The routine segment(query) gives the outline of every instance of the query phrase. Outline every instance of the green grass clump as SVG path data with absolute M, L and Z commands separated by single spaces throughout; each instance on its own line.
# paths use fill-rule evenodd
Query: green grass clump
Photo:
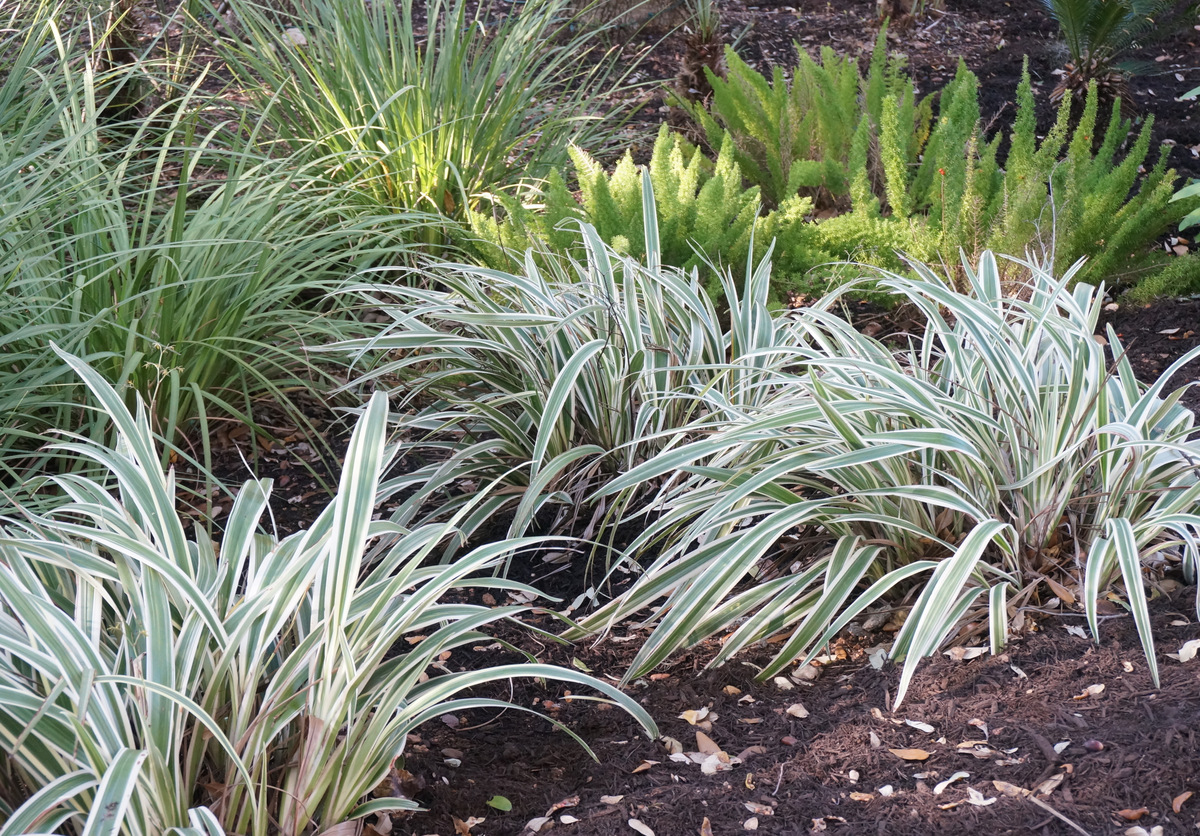
M 551 168 L 565 164 L 568 144 L 573 140 L 590 144 L 606 133 L 608 121 L 592 112 L 592 102 L 606 95 L 608 62 L 602 57 L 594 70 L 581 70 L 580 53 L 594 49 L 592 30 L 571 34 L 567 0 L 535 0 L 493 26 L 487 3 L 470 12 L 463 0 L 434 0 L 424 11 L 426 35 L 419 33 L 412 0 L 395 3 L 348 3 L 341 0 L 298 0 L 286 20 L 248 0 L 231 3 L 247 30 L 250 44 L 225 43 L 224 54 L 242 84 L 269 106 L 268 123 L 291 148 L 327 162 L 329 177 L 350 184 L 378 207 L 419 210 L 461 218 L 463 206 L 474 206 L 482 195 L 547 175 Z M 305 43 L 298 48 L 287 31 L 301 32 Z

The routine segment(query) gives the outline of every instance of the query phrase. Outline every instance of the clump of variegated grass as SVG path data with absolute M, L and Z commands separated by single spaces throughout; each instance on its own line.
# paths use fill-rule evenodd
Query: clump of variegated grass
M 752 642 L 778 635 L 786 637 L 762 676 L 776 674 L 797 659 L 811 660 L 836 633 L 871 605 L 885 604 L 908 612 L 889 652 L 905 663 L 896 702 L 901 702 L 918 661 L 973 624 L 985 626 L 993 653 L 1006 643 L 1010 619 L 1052 592 L 1040 583 L 1048 576 L 1062 595 L 1079 602 L 1098 641 L 1097 600 L 1115 579 L 1124 583 L 1124 604 L 1135 618 L 1152 675 L 1159 677 L 1141 572 L 1149 562 L 1180 562 L 1191 579 L 1200 564 L 1200 445 L 1191 440 L 1195 417 L 1178 403 L 1183 390 L 1167 393 L 1165 381 L 1200 352 L 1185 354 L 1148 387 L 1137 381 L 1115 333 L 1108 329 L 1107 348 L 1094 337 L 1104 293 L 1085 284 L 1068 291 L 1072 273 L 1057 279 L 1036 263 L 1024 264 L 1031 276 L 1025 295 L 1003 294 L 996 259 L 986 252 L 976 270 L 965 264 L 966 293 L 919 263 L 910 276 L 883 274 L 878 284 L 924 314 L 924 331 L 900 351 L 862 334 L 828 311 L 836 296 L 785 321 L 802 361 L 772 374 L 772 397 L 700 438 L 689 439 L 630 469 L 601 489 L 601 497 L 671 477 L 655 501 L 662 513 L 630 547 L 630 554 L 658 552 L 631 589 L 583 621 L 579 636 L 642 612 L 654 629 L 626 676 L 640 676 L 674 651 L 730 630 L 713 664 L 721 663 Z M 778 543 L 799 529 L 817 547 L 784 554 Z
M 357 383 L 386 384 L 414 408 L 399 424 L 412 454 L 433 459 L 431 464 L 384 483 L 385 493 L 407 495 L 392 517 L 402 523 L 422 518 L 431 499 L 439 515 L 469 504 L 475 507 L 459 528 L 470 536 L 503 512 L 512 512 L 509 536 L 525 534 L 540 517 L 542 530 L 600 531 L 626 507 L 644 500 L 649 486 L 631 483 L 628 490 L 597 503 L 593 497 L 608 481 L 691 436 L 704 433 L 709 423 L 752 408 L 770 393 L 764 382 L 798 355 L 779 341 L 782 326 L 768 314 L 769 268 L 748 264 L 744 287 L 725 276 L 728 313 L 718 311 L 696 274 L 660 264 L 654 195 L 647 181 L 643 193 L 648 254 L 645 262 L 619 254 L 600 240 L 592 226 L 583 224 L 584 260 L 527 257 L 521 271 L 510 273 L 464 264 L 442 265 L 409 288 L 358 287 L 370 308 L 385 311 L 393 322 L 378 335 L 334 347 L 355 354 L 354 364 L 364 369 Z
M 54 478 L 69 501 L 50 513 L 0 521 L 0 747 L 10 766 L 0 779 L 0 807 L 5 833 L 46 832 L 71 824 L 85 833 L 287 836 L 324 832 L 375 813 L 417 808 L 408 797 L 371 797 L 405 747 L 407 734 L 432 717 L 474 708 L 517 707 L 463 692 L 497 680 L 529 676 L 591 687 L 629 712 L 651 734 L 657 733 L 650 717 L 615 687 L 570 669 L 534 663 L 496 665 L 443 675 L 429 669 L 450 650 L 485 639 L 480 629 L 528 608 L 442 602 L 448 591 L 465 586 L 512 590 L 535 598 L 536 590 L 489 576 L 506 555 L 534 545 L 532 540 L 507 540 L 483 546 L 442 567 L 427 559 L 451 535 L 455 521 L 411 529 L 374 519 L 380 474 L 388 461 L 386 397 L 377 394 L 366 407 L 349 444 L 337 494 L 310 528 L 281 540 L 258 532 L 271 489 L 270 480 L 249 481 L 238 494 L 219 545 L 198 527 L 190 538 L 176 512 L 174 473 L 163 470 L 146 409 L 130 414 L 122 397 L 80 359 L 63 354 L 63 363 L 81 376 L 119 435 L 113 448 L 79 439 L 61 445 L 105 470 L 116 488 L 74 473 Z

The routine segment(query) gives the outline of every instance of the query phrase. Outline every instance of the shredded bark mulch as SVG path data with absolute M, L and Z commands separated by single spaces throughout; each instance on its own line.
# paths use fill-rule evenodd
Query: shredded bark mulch
M 1001 654 L 961 660 L 941 654 L 921 664 L 903 705 L 891 712 L 900 670 L 889 663 L 877 671 L 869 661 L 872 646 L 891 637 L 870 632 L 837 644 L 832 663 L 811 670 L 816 680 L 757 683 L 754 675 L 770 656 L 765 649 L 714 671 L 700 669 L 713 648 L 681 656 L 628 689 L 687 754 L 703 749 L 699 730 L 734 761 L 710 775 L 693 759 L 676 762 L 662 741 L 648 741 L 619 709 L 573 699 L 558 683 L 506 682 L 487 694 L 545 712 L 583 736 L 595 751 L 596 762 L 549 723 L 521 710 L 463 712 L 426 725 L 408 747 L 404 767 L 427 812 L 394 819 L 392 833 L 491 836 L 528 834 L 527 822 L 550 815 L 543 832 L 593 836 L 638 832 L 631 818 L 659 835 L 760 833 L 927 834 L 1116 834 L 1135 826 L 1181 835 L 1200 828 L 1200 730 L 1200 658 L 1183 663 L 1163 655 L 1200 636 L 1192 588 L 1175 590 L 1151 603 L 1163 684 L 1155 689 L 1131 618 L 1116 614 L 1103 618 L 1099 646 L 1079 633 L 1085 621 L 1078 612 L 1046 617 Z M 586 667 L 599 676 L 618 677 L 626 669 L 644 633 L 620 634 L 596 646 L 544 647 L 505 629 L 505 637 L 537 652 L 541 660 Z M 501 660 L 500 650 L 454 652 L 445 662 L 452 670 Z M 497 796 L 510 800 L 514 809 L 503 813 L 487 804 Z M 708 711 L 698 727 L 680 715 Z

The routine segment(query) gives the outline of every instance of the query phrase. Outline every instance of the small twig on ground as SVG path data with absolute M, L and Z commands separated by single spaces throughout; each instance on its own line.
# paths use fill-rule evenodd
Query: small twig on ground
M 1084 836 L 1091 836 L 1091 834 L 1075 822 L 1059 812 L 1046 803 L 1031 794 L 1025 797 L 1044 810 L 1062 821 Z
M 781 784 L 782 779 L 782 775 L 784 767 L 781 763 L 779 769 L 779 774 L 776 785 L 772 793 L 772 797 L 776 797 L 779 788 Z

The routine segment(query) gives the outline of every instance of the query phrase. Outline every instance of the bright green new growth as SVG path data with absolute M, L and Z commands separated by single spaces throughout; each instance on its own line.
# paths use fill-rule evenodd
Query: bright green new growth
M 702 272 L 706 286 L 715 298 L 723 292 L 716 265 L 741 265 L 749 258 L 760 260 L 771 239 L 786 240 L 793 246 L 777 270 L 789 277 L 802 275 L 814 266 L 832 260 L 831 254 L 803 244 L 814 237 L 815 227 L 805 220 L 811 209 L 811 199 L 793 196 L 778 209 L 761 215 L 758 187 L 743 188 L 731 141 L 726 138 L 714 163 L 665 125 L 658 132 L 648 170 L 657 214 L 657 258 L 665 265 Z M 644 261 L 647 254 L 644 218 L 643 178 L 627 152 L 610 176 L 588 153 L 574 146 L 570 153 L 582 200 L 577 202 L 557 172 L 552 173 L 540 195 L 539 205 L 529 205 L 514 198 L 501 197 L 496 200 L 501 213 L 471 212 L 471 230 L 480 238 L 472 243 L 486 264 L 499 269 L 511 268 L 516 254 L 546 249 L 578 259 L 585 257 L 585 237 L 579 222 L 591 224 L 599 238 L 620 254 Z M 789 285 L 786 278 L 776 285 Z
M 730 49 L 726 49 L 727 79 L 708 74 L 714 90 L 710 114 L 701 104 L 678 101 L 702 126 L 713 149 L 721 147 L 728 135 L 733 139 L 737 161 L 749 182 L 759 185 L 769 206 L 779 206 L 797 194 L 813 197 L 819 207 L 847 193 L 853 173 L 847 166 L 853 137 L 863 119 L 878 127 L 884 115 L 895 111 L 895 104 L 884 101 L 888 95 L 901 103 L 900 123 L 911 123 L 916 109 L 912 82 L 903 73 L 903 60 L 887 58 L 885 29 L 880 32 L 866 78 L 861 77 L 855 60 L 837 56 L 830 48 L 822 48 L 820 64 L 812 60 L 799 46 L 800 62 L 789 85 L 781 68 L 776 67 L 771 82 L 743 61 Z M 927 104 L 919 110 L 927 114 Z
M 1193 414 L 1178 404 L 1184 390 L 1166 393 L 1166 380 L 1200 353 L 1199 348 L 1179 359 L 1148 387 L 1137 381 L 1115 333 L 1107 334 L 1114 367 L 1094 336 L 1104 294 L 1067 274 L 1058 279 L 1035 262 L 1021 265 L 1032 278 L 1024 296 L 1007 294 L 996 258 L 985 252 L 976 270 L 963 263 L 967 291 L 915 262 L 910 277 L 884 273 L 879 283 L 924 314 L 925 330 L 906 349 L 894 350 L 827 312 L 837 295 L 779 322 L 779 345 L 791 345 L 801 359 L 762 383 L 772 393 L 749 410 L 730 410 L 725 424 L 670 448 L 608 483 L 601 497 L 653 480 L 666 480 L 645 530 L 628 549 L 631 556 L 656 555 L 630 590 L 582 622 L 596 631 L 648 608 L 655 627 L 626 676 L 644 675 L 674 651 L 729 630 L 714 665 L 756 641 L 781 634 L 788 637 L 762 676 L 770 677 L 798 658 L 810 659 L 850 621 L 873 604 L 906 600 L 911 610 L 889 653 L 904 662 L 898 704 L 919 660 L 949 640 L 973 637 L 966 624 L 984 624 L 994 653 L 1005 643 L 1010 618 L 1024 606 L 1037 606 L 1038 582 L 1050 565 L 1084 604 L 1093 635 L 1099 640 L 1096 602 L 1109 583 L 1119 576 L 1156 682 L 1157 668 L 1140 567 L 1147 560 L 1179 561 L 1190 579 L 1200 570 L 1200 488 Z M 780 539 L 799 530 L 798 547 L 783 551 Z
M 258 533 L 271 488 L 269 480 L 248 482 L 239 493 L 218 546 L 198 528 L 190 540 L 175 510 L 174 473 L 163 472 L 145 409 L 131 416 L 119 395 L 81 360 L 64 354 L 63 359 L 85 382 L 120 433 L 115 449 L 79 440 L 63 445 L 103 467 L 120 490 L 73 474 L 55 480 L 71 501 L 47 516 L 5 520 L 0 531 L 0 746 L 11 765 L 0 780 L 0 800 L 24 798 L 13 778 L 35 792 L 1 827 L 4 836 L 86 822 L 82 834 L 301 836 L 382 811 L 415 809 L 410 798 L 369 798 L 402 751 L 408 733 L 432 717 L 470 709 L 520 706 L 462 694 L 471 687 L 511 677 L 534 677 L 592 687 L 629 712 L 653 735 L 654 721 L 618 689 L 573 670 L 528 662 L 425 677 L 441 653 L 485 638 L 480 629 L 524 609 L 440 602 L 448 591 L 465 586 L 534 590 L 490 577 L 490 570 L 532 541 L 502 541 L 480 547 L 445 567 L 426 560 L 454 530 L 455 521 L 412 529 L 373 520 L 380 475 L 388 462 L 386 397 L 372 397 L 351 438 L 337 495 L 311 528 L 281 540 Z

